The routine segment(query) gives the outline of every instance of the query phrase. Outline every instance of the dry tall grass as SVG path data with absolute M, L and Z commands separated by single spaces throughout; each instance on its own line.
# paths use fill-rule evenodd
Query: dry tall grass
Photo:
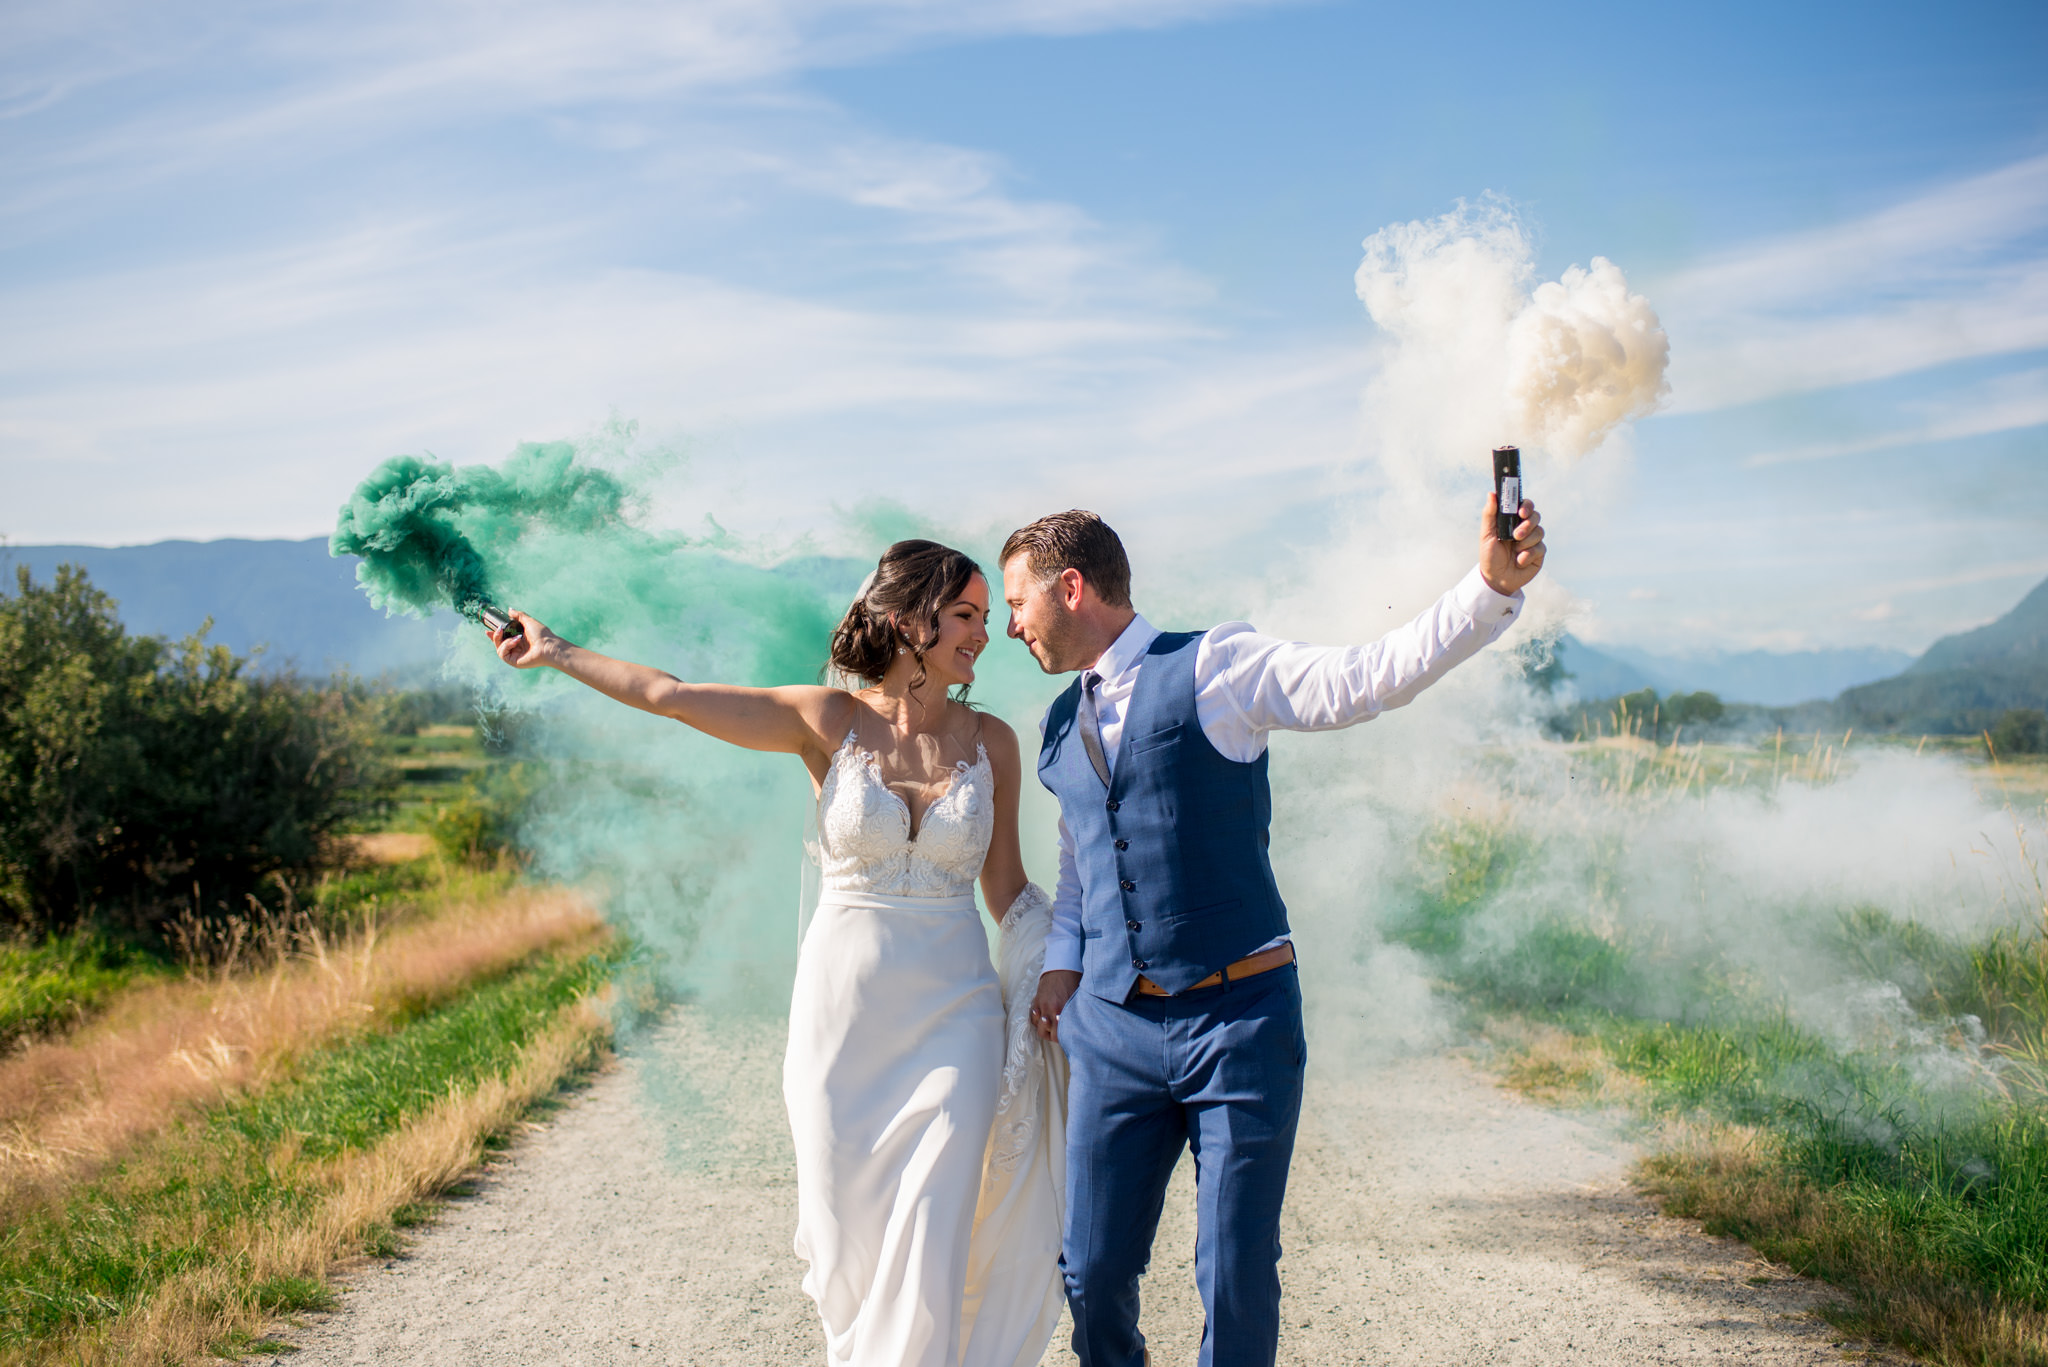
M 1828 1316 L 1845 1327 L 1882 1334 L 1910 1345 L 1941 1364 L 2014 1364 L 2025 1367 L 2048 1365 L 2048 1313 L 1996 1301 L 1957 1281 L 1951 1268 L 1934 1265 L 1901 1244 L 1893 1231 L 1828 1190 L 1811 1185 L 1780 1160 L 1781 1142 L 1769 1132 L 1737 1125 L 1690 1121 L 1665 1124 L 1653 1155 L 1638 1165 L 1639 1182 L 1672 1214 L 1701 1220 L 1711 1232 L 1734 1235 L 1796 1270 L 1855 1288 L 1849 1301 Z
M 604 1015 L 585 999 L 572 1004 L 522 1052 L 514 1067 L 469 1092 L 451 1095 L 401 1127 L 374 1148 L 330 1161 L 321 1176 L 327 1195 L 309 1216 L 279 1217 L 237 1225 L 227 1236 L 228 1257 L 168 1278 L 139 1311 L 65 1342 L 0 1356 L 0 1367 L 59 1361 L 80 1367 L 140 1363 L 184 1364 L 212 1359 L 220 1344 L 258 1334 L 273 1316 L 260 1304 L 258 1288 L 281 1277 L 323 1280 L 333 1267 L 355 1255 L 374 1226 L 389 1220 L 399 1207 L 443 1190 L 479 1161 L 487 1138 L 505 1132 L 529 1107 L 555 1089 L 563 1077 L 594 1062 L 609 1032 Z
M 1646 1092 L 1645 1084 L 1616 1067 L 1598 1042 L 1552 1025 L 1518 1016 L 1504 1015 L 1485 1022 L 1486 1039 L 1500 1052 L 1497 1061 L 1503 1083 L 1536 1101 L 1551 1105 L 1575 1105 L 1614 1110 L 1641 1102 Z
M 544 888 L 512 890 L 481 902 L 463 902 L 384 934 L 373 927 L 333 944 L 313 932 L 263 972 L 198 974 L 133 990 L 90 1025 L 69 1038 L 33 1044 L 0 1061 L 0 1224 L 17 1205 L 87 1176 L 139 1137 L 160 1130 L 181 1114 L 272 1079 L 291 1058 L 311 1047 L 445 999 L 480 977 L 503 971 L 540 950 L 597 941 L 606 933 L 599 913 L 568 891 Z

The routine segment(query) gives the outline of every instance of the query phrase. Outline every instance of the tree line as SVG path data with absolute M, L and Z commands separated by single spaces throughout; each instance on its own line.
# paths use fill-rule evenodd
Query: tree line
M 63 933 L 86 926 L 161 947 L 178 923 L 217 921 L 280 905 L 293 887 L 331 859 L 341 830 L 382 810 L 391 800 L 395 775 L 377 752 L 380 698 L 362 683 L 344 678 L 325 682 L 254 668 L 254 659 L 205 640 L 210 623 L 180 641 L 128 634 L 111 599 L 76 566 L 62 566 L 46 585 L 19 566 L 12 595 L 0 591 L 0 925 L 31 934 Z

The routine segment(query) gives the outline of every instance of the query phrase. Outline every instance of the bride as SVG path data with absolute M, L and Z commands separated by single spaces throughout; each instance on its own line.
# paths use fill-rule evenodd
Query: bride
M 990 585 L 966 554 L 926 540 L 891 545 L 834 633 L 829 657 L 837 673 L 867 686 L 753 688 L 694 682 L 580 648 L 516 611 L 523 635 L 492 634 L 501 659 L 517 668 L 552 667 L 620 702 L 680 721 L 737 746 L 799 755 L 816 788 L 823 893 L 800 946 L 783 1079 L 798 1172 L 797 1254 L 810 1264 L 803 1285 L 818 1306 L 833 1367 L 1027 1367 L 1041 1359 L 1063 1301 L 1057 1264 L 1063 1203 L 1065 1057 L 1028 1022 L 1050 918 L 1050 899 L 1025 877 L 1018 837 L 1020 750 L 1012 728 L 951 696 L 970 685 L 989 636 Z M 978 875 L 984 901 L 1001 926 L 998 978 L 971 891 Z

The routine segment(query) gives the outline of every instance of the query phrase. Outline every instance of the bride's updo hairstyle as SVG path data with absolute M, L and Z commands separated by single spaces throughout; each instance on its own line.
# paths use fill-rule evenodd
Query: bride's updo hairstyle
M 830 666 L 840 674 L 872 684 L 879 682 L 898 654 L 906 650 L 916 658 L 918 669 L 912 688 L 925 682 L 925 654 L 937 641 L 940 614 L 963 596 L 970 580 L 982 571 L 965 553 L 932 541 L 917 539 L 896 542 L 884 552 L 867 587 L 853 602 L 831 638 Z

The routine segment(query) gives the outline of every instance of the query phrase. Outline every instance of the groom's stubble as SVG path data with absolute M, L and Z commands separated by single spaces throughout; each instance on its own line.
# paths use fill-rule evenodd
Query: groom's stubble
M 1080 624 L 1063 611 L 1056 608 L 1041 623 L 1035 642 L 1029 647 L 1044 673 L 1054 675 L 1075 671 L 1087 665 Z

